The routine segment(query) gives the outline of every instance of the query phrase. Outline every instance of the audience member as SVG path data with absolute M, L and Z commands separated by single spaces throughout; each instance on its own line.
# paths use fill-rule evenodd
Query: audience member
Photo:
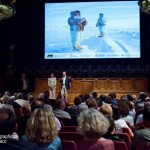
M 132 145 L 133 149 L 139 144 L 145 142 L 150 142 L 150 129 L 149 131 L 150 127 L 150 103 L 148 103 L 144 106 L 143 115 L 143 123 L 145 128 L 140 130 L 138 130 L 136 131 L 134 136 Z
M 0 139 L 2 143 L 0 145 L 0 150 L 36 150 L 36 146 L 33 144 L 32 144 L 25 142 L 17 140 L 18 139 L 18 135 L 15 133 L 17 129 L 17 119 L 15 114 L 13 110 L 13 106 L 4 104 L 0 106 L 0 130 L 1 128 L 0 133 L 1 139 Z
M 77 129 L 79 133 L 80 134 L 84 136 L 85 136 L 85 140 L 83 141 L 79 141 L 77 142 L 78 148 L 78 150 L 84 150 L 82 149 L 91 150 L 100 150 L 98 149 L 105 150 L 114 150 L 114 146 L 113 142 L 102 137 L 108 130 L 109 126 L 109 123 L 106 117 L 103 116 L 103 114 L 96 110 L 92 108 L 91 108 L 81 113 L 78 119 L 78 125 Z M 86 144 L 84 141 L 87 141 Z
M 97 109 L 98 105 L 95 99 L 93 98 L 88 98 L 86 101 L 86 106 L 87 104 L 88 108 L 93 108 Z
M 61 150 L 61 141 L 59 137 L 58 136 L 57 127 L 55 122 L 53 113 L 48 110 L 45 108 L 39 108 L 34 111 L 29 119 L 27 124 L 26 135 L 25 134 L 22 138 L 22 140 L 28 141 L 32 143 L 36 143 L 38 148 L 38 149 L 42 150 L 49 149 Z
M 68 112 L 64 111 L 65 107 L 65 102 L 61 99 L 57 100 L 56 99 L 55 107 L 53 112 L 54 112 L 55 117 L 62 118 L 64 118 L 71 119 L 71 118 Z

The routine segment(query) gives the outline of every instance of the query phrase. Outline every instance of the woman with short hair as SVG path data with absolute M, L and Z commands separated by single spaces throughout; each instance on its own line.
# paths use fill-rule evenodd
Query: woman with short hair
M 114 146 L 113 142 L 102 137 L 107 131 L 109 127 L 109 123 L 107 118 L 101 113 L 97 110 L 92 108 L 90 109 L 89 109 L 80 114 L 79 118 L 78 119 L 78 125 L 77 129 L 79 133 L 80 134 L 84 136 L 85 136 L 85 140 L 79 141 L 77 142 L 78 148 L 78 150 L 84 150 L 82 149 L 91 150 L 100 150 L 98 149 L 105 150 L 114 150 Z

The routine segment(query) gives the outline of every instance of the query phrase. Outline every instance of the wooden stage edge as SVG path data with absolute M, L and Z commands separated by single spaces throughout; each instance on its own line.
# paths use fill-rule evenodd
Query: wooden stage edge
M 70 83 L 71 89 L 70 87 L 68 98 L 70 104 L 73 104 L 74 98 L 79 95 L 82 94 L 87 94 L 91 92 L 91 91 L 95 91 L 98 92 L 99 97 L 102 94 L 108 94 L 111 92 L 115 92 L 117 95 L 118 100 L 121 96 L 126 94 L 130 94 L 138 96 L 141 91 L 144 91 L 149 93 L 149 86 L 148 84 L 149 80 L 148 78 L 140 77 L 129 77 L 123 78 L 120 77 L 116 78 L 73 78 L 71 82 Z M 36 78 L 35 81 L 35 90 L 32 94 L 36 97 L 34 98 L 38 98 L 39 93 L 49 90 L 48 87 L 48 83 L 47 78 Z M 60 92 L 61 88 L 61 84 L 59 80 L 57 80 L 56 97 Z

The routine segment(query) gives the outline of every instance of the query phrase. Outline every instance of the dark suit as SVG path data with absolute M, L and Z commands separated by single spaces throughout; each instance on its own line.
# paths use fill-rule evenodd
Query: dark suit
M 70 84 L 69 84 L 71 81 L 71 79 L 67 76 L 66 75 L 65 86 L 67 90 L 70 89 Z M 62 82 L 63 83 L 63 79 Z M 61 85 L 63 86 L 63 84 Z
M 67 76 L 66 75 L 65 84 L 63 84 L 63 79 L 61 79 L 62 84 L 61 93 L 62 99 L 64 99 L 64 95 L 67 100 L 68 93 L 67 90 L 70 89 L 70 85 L 69 82 L 71 82 L 71 79 Z

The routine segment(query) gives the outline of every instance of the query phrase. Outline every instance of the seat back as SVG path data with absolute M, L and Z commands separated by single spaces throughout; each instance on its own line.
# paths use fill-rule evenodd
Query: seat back
M 145 143 L 141 143 L 137 145 L 135 150 L 150 150 L 150 142 L 143 142 Z
M 76 131 L 77 127 L 78 126 L 62 126 L 61 130 L 59 131 L 62 132 L 78 132 Z
M 114 141 L 114 144 L 115 150 L 128 150 L 128 147 L 126 143 L 121 141 Z
M 81 135 L 76 132 L 59 132 L 59 136 L 61 139 L 62 140 L 71 140 L 76 142 L 76 141 L 84 139 L 84 136 Z
M 68 149 L 73 150 L 77 150 L 77 146 L 75 142 L 74 141 L 64 140 L 63 140 L 61 141 L 62 145 L 62 150 L 67 150 Z
M 124 140 L 128 147 L 129 150 L 131 145 L 131 140 L 127 133 L 117 133 L 113 135 L 117 135 L 119 138 Z
M 134 136 L 132 136 L 130 131 L 129 128 L 125 127 L 122 127 L 122 129 L 123 133 L 127 133 L 131 140 L 133 137 Z

